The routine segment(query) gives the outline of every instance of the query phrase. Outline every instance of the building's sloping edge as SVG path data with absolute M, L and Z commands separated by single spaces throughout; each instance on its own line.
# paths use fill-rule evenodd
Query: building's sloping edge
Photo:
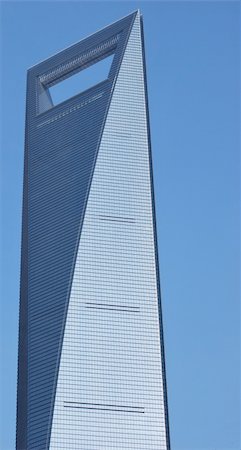
M 145 56 L 144 33 L 143 19 L 141 15 L 141 28 L 142 38 L 143 60 L 143 66 L 145 89 L 146 108 L 147 118 L 148 137 L 149 147 L 149 155 L 150 173 L 151 183 L 152 197 L 153 219 L 153 224 L 155 244 L 156 268 L 157 279 L 158 299 L 159 318 L 160 326 L 160 338 L 162 370 L 163 388 L 165 410 L 166 434 L 167 450 L 171 450 L 170 443 L 169 419 L 168 408 L 167 387 L 165 358 L 164 343 L 163 322 L 162 315 L 161 292 L 159 269 L 158 247 L 156 222 L 155 201 L 154 191 L 153 172 L 151 142 L 150 126 L 149 111 L 148 99 L 147 84 L 146 65 Z
M 27 302 L 28 298 L 27 292 L 28 280 L 28 238 L 27 234 L 28 224 L 28 197 L 26 180 L 28 176 L 28 151 L 27 128 L 28 127 L 27 120 L 27 111 L 26 109 L 25 140 L 24 165 L 24 181 L 23 192 L 22 215 L 22 227 L 21 250 L 20 291 L 19 316 L 18 355 L 18 365 L 17 388 L 17 410 L 16 445 L 16 449 L 23 450 L 27 448 L 27 347 L 28 349 L 27 340 L 27 310 L 28 306 Z

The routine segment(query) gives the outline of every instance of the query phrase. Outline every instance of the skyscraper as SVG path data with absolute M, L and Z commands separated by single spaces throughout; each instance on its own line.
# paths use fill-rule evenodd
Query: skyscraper
M 19 346 L 17 421 L 17 449 L 86 450 L 166 450 L 170 448 L 169 440 L 164 357 L 151 159 L 142 22 L 139 12 L 135 12 L 28 70 L 27 91 L 23 210 Z M 114 57 L 107 78 L 83 91 L 54 106 L 51 96 L 51 88 L 56 84 L 110 56 Z

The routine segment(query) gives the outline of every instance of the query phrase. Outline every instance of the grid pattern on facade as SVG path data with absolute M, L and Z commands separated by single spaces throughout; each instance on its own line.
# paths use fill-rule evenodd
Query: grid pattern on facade
M 138 13 L 130 35 L 113 94 L 95 167 L 80 239 L 65 329 L 55 402 L 50 445 L 50 449 L 119 450 L 167 450 L 164 392 L 161 355 L 157 281 L 149 159 L 149 149 L 146 110 L 140 23 L 140 18 Z
M 163 349 L 156 241 L 155 237 L 147 105 L 140 14 L 135 12 L 126 17 L 31 68 L 28 73 L 26 119 L 20 313 L 17 424 L 17 450 L 123 450 L 169 450 L 164 359 Z M 106 80 L 54 106 L 51 101 L 47 88 L 104 57 L 113 52 L 113 62 Z

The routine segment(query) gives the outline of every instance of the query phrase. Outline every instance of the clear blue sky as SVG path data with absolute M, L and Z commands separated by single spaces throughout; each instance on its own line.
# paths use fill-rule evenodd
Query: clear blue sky
M 154 174 L 164 322 L 169 406 L 172 450 L 240 450 L 239 433 L 239 362 L 240 358 L 239 337 L 239 89 L 239 3 L 235 2 L 87 2 L 10 2 L 2 3 L 1 43 L 2 47 L 2 159 L 3 205 L 2 226 L 4 234 L 2 242 L 3 257 L 2 272 L 2 352 L 1 435 L 0 450 L 14 450 L 17 354 L 17 340 L 23 158 L 26 73 L 27 68 L 138 8 L 143 12 L 144 20 L 149 99 L 154 166 Z

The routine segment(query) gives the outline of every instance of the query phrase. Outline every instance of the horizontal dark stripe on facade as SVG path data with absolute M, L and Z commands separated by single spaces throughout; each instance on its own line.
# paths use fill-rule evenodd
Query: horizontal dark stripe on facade
M 139 413 L 144 413 L 144 408 L 140 407 L 125 405 L 102 404 L 90 403 L 78 402 L 70 401 L 65 401 L 64 403 L 64 407 L 69 408 L 87 409 L 92 410 L 111 411 L 118 412 Z
M 135 311 L 122 308 L 116 308 L 100 307 L 90 306 L 86 306 L 86 308 L 91 309 L 100 310 L 107 311 L 105 310 L 112 311 L 124 312 L 133 313 L 138 313 L 141 311 Z

